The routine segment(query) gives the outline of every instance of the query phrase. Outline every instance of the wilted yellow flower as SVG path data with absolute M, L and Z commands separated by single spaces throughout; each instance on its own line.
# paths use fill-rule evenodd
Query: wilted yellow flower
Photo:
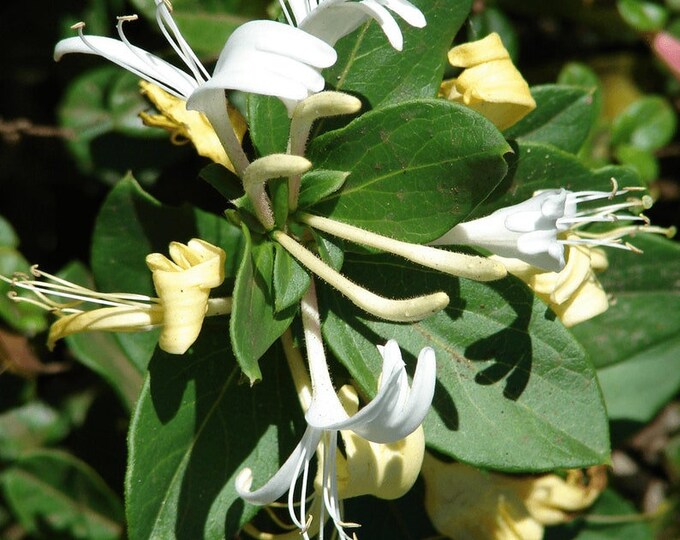
M 194 145 L 199 155 L 209 158 L 214 162 L 221 164 L 233 172 L 234 168 L 212 126 L 203 113 L 186 109 L 186 101 L 172 95 L 156 85 L 145 81 L 140 81 L 141 92 L 152 102 L 160 114 L 139 113 L 141 118 L 146 126 L 163 128 L 171 133 L 171 141 L 175 144 L 183 144 L 189 141 Z M 229 105 L 228 108 L 229 118 L 239 141 L 241 143 L 247 127 L 245 121 L 239 112 Z
M 548 304 L 565 326 L 570 327 L 594 317 L 606 311 L 609 305 L 607 296 L 595 273 L 606 270 L 608 263 L 605 252 L 601 249 L 586 245 L 565 244 L 566 258 L 565 267 L 559 272 L 547 272 L 517 259 L 494 256 L 492 258 L 504 264 L 509 272 L 524 281 L 542 300 Z M 567 239 L 572 241 L 579 238 L 571 234 Z
M 539 540 L 543 538 L 544 526 L 570 521 L 576 512 L 582 511 L 591 505 L 606 485 L 606 474 L 603 467 L 596 467 L 588 470 L 589 482 L 585 485 L 583 472 L 579 471 L 569 471 L 565 480 L 554 474 L 535 476 L 512 476 L 482 471 L 463 463 L 444 463 L 426 454 L 422 470 L 425 481 L 425 507 L 434 526 L 442 535 L 459 540 Z
M 152 253 L 146 257 L 146 262 L 153 275 L 154 286 L 159 297 L 163 315 L 163 325 L 159 341 L 160 349 L 173 354 L 183 354 L 193 343 L 199 335 L 208 307 L 208 297 L 211 289 L 220 286 L 224 280 L 224 268 L 226 257 L 224 250 L 200 239 L 191 239 L 187 245 L 172 241 L 169 248 L 171 260 L 159 253 Z
M 498 129 L 503 130 L 513 125 L 534 109 L 536 104 L 530 92 L 528 85 L 513 63 L 498 34 L 494 32 L 483 39 L 454 47 L 447 53 L 451 66 L 465 68 L 463 72 L 455 79 L 444 81 L 440 89 L 440 95 L 446 99 L 464 104 L 483 115 L 496 125 Z

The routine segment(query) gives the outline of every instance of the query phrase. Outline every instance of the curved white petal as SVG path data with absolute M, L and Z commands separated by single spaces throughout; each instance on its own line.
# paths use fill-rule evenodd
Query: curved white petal
M 431 348 L 424 348 L 420 353 L 412 387 L 409 386 L 405 368 L 398 345 L 394 340 L 390 340 L 381 351 L 383 358 L 383 366 L 380 386 L 377 394 L 371 402 L 351 417 L 345 414 L 345 418 L 321 423 L 322 415 L 306 415 L 309 424 L 324 430 L 351 430 L 367 440 L 379 443 L 389 443 L 406 437 L 421 424 L 430 407 L 434 392 L 436 377 L 436 362 L 434 352 Z M 320 399 L 319 406 L 323 406 Z
M 116 39 L 98 36 L 85 36 L 86 42 L 80 37 L 73 37 L 61 40 L 55 45 L 54 56 L 55 61 L 59 61 L 65 54 L 76 53 L 98 55 L 136 74 L 150 82 L 171 88 L 186 99 L 197 87 L 196 81 L 182 70 L 154 55 L 138 47 L 128 45 Z
M 258 489 L 251 491 L 252 481 L 252 471 L 247 468 L 242 470 L 238 475 L 235 481 L 235 488 L 240 497 L 253 504 L 264 505 L 274 502 L 290 489 L 292 485 L 302 472 L 305 463 L 308 463 L 313 456 L 322 436 L 323 431 L 308 426 L 300 442 L 282 466 L 267 483 Z
M 408 381 L 400 385 L 400 393 L 395 407 L 387 410 L 386 414 L 353 429 L 359 435 L 368 440 L 380 443 L 389 443 L 402 439 L 411 433 L 421 425 L 430 408 L 434 393 L 436 378 L 436 360 L 434 350 L 428 347 L 420 351 L 412 386 L 408 388 Z M 403 372 L 404 380 L 406 377 L 405 372 Z
M 412 27 L 421 28 L 426 26 L 426 20 L 421 10 L 407 0 L 378 0 L 380 4 L 381 4 L 392 11 L 396 13 L 406 22 Z

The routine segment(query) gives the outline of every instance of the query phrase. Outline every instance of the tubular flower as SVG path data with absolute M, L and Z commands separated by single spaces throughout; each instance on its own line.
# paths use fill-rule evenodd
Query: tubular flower
M 606 474 L 603 467 L 594 467 L 588 471 L 589 482 L 585 485 L 583 472 L 574 470 L 569 471 L 565 480 L 554 474 L 535 476 L 512 476 L 482 471 L 463 463 L 443 463 L 426 454 L 422 470 L 425 481 L 425 506 L 432 523 L 439 532 L 449 538 L 479 538 L 499 540 L 539 540 L 543 538 L 545 525 L 553 525 L 570 521 L 577 512 L 584 510 L 592 504 L 606 485 Z
M 534 109 L 536 104 L 524 79 L 513 63 L 498 34 L 492 33 L 483 39 L 457 46 L 449 51 L 448 58 L 451 66 L 465 68 L 463 72 L 455 79 L 444 81 L 440 89 L 440 95 L 449 100 L 464 104 L 488 118 L 498 129 L 503 130 L 513 125 Z
M 565 267 L 564 246 L 574 244 L 615 247 L 635 251 L 634 247 L 621 241 L 622 235 L 613 230 L 612 234 L 593 235 L 577 230 L 583 226 L 593 222 L 646 221 L 645 216 L 618 213 L 623 210 L 638 211 L 649 208 L 652 203 L 651 197 L 631 198 L 621 203 L 615 203 L 593 208 L 580 209 L 579 205 L 602 199 L 610 199 L 637 190 L 633 188 L 618 190 L 614 180 L 614 188 L 612 192 L 591 191 L 573 192 L 563 189 L 548 190 L 539 192 L 526 201 L 500 209 L 485 217 L 457 225 L 431 244 L 465 244 L 484 248 L 501 257 L 514 258 L 546 271 L 559 272 Z M 563 238 L 570 232 L 577 237 Z M 645 227 L 635 227 L 643 232 Z M 625 232 L 628 228 L 619 229 Z
M 544 301 L 548 304 L 565 326 L 570 327 L 594 317 L 606 311 L 609 306 L 607 295 L 595 274 L 607 269 L 608 263 L 604 250 L 586 245 L 567 245 L 566 250 L 566 265 L 560 272 L 547 272 L 516 259 L 509 259 L 495 256 L 491 258 L 504 264 L 509 272 L 522 280 Z M 570 235 L 567 239 L 577 240 L 576 235 Z
M 419 434 L 409 441 L 401 441 L 419 428 L 430 406 L 434 390 L 436 365 L 433 349 L 425 348 L 420 353 L 412 388 L 409 384 L 398 345 L 390 340 L 381 351 L 383 362 L 381 380 L 376 397 L 364 408 L 351 415 L 346 411 L 331 385 L 325 358 L 310 361 L 313 389 L 312 404 L 306 415 L 308 426 L 301 441 L 278 472 L 261 488 L 251 491 L 253 472 L 247 468 L 241 471 L 236 480 L 236 489 L 240 496 L 250 503 L 262 505 L 271 504 L 288 491 L 289 516 L 306 540 L 310 537 L 309 521 L 306 515 L 306 495 L 309 466 L 315 449 L 322 455 L 317 486 L 324 504 L 313 504 L 312 509 L 319 507 L 319 532 L 322 539 L 326 514 L 332 519 L 341 540 L 350 540 L 344 528 L 355 526 L 341 520 L 341 486 L 347 486 L 346 496 L 357 495 L 365 490 L 389 497 L 407 489 L 414 479 L 412 471 L 396 458 L 393 471 L 389 461 L 382 466 L 383 473 L 376 469 L 374 479 L 366 478 L 364 483 L 356 486 L 356 492 L 352 494 L 350 485 L 372 459 L 394 458 L 389 450 L 380 451 L 357 442 L 356 436 L 369 441 L 385 444 L 396 443 L 393 447 L 398 452 L 401 444 L 414 458 L 418 458 Z M 353 432 L 343 435 L 343 439 L 350 442 L 347 458 L 347 467 L 341 466 L 342 479 L 338 477 L 337 431 Z M 294 497 L 298 479 L 302 475 L 301 495 L 297 512 Z M 396 474 L 396 480 L 391 477 L 392 471 Z
M 301 30 L 274 21 L 252 21 L 241 26 L 230 36 L 219 58 L 212 77 L 207 71 L 182 35 L 172 17 L 169 0 L 155 0 L 157 22 L 161 31 L 186 67 L 185 71 L 130 43 L 124 33 L 123 26 L 126 21 L 135 20 L 137 16 L 119 17 L 117 26 L 120 40 L 97 36 L 84 36 L 82 23 L 75 25 L 80 37 L 67 38 L 57 43 L 54 54 L 56 60 L 69 53 L 82 53 L 99 55 L 126 69 L 187 103 L 187 109 L 201 112 L 207 117 L 239 174 L 247 165 L 247 160 L 230 125 L 224 89 L 233 89 L 270 95 L 289 100 L 301 100 L 310 93 L 322 90 L 325 82 L 317 70 L 333 65 L 337 54 L 328 44 Z
M 191 239 L 187 245 L 172 241 L 169 248 L 171 260 L 159 253 L 149 254 L 146 258 L 147 265 L 152 272 L 154 286 L 159 297 L 163 315 L 163 325 L 158 345 L 165 351 L 174 354 L 183 354 L 191 346 L 198 336 L 208 309 L 208 297 L 211 289 L 220 286 L 224 280 L 224 268 L 226 257 L 224 250 L 199 239 Z
M 394 12 L 410 25 L 417 28 L 426 27 L 426 21 L 421 11 L 407 0 L 362 0 L 357 2 L 349 0 L 279 0 L 288 23 L 297 27 L 319 38 L 329 44 L 334 45 L 339 39 L 353 31 L 366 21 L 373 19 L 379 24 L 392 46 L 397 50 L 401 50 L 403 46 L 403 37 L 400 29 L 394 18 L 388 9 Z
M 73 334 L 92 331 L 129 332 L 145 331 L 162 325 L 160 348 L 170 353 L 183 354 L 198 336 L 204 317 L 224 314 L 231 312 L 231 298 L 216 298 L 208 300 L 207 295 L 210 288 L 221 284 L 224 278 L 225 251 L 206 242 L 193 239 L 187 247 L 173 242 L 170 247 L 173 263 L 160 254 L 149 255 L 155 285 L 160 298 L 138 294 L 120 293 L 101 293 L 73 283 L 42 271 L 35 266 L 31 270 L 33 276 L 19 274 L 10 279 L 0 275 L 0 279 L 11 284 L 14 288 L 29 291 L 34 297 L 19 296 L 15 291 L 9 295 L 16 301 L 31 303 L 53 313 L 58 317 L 49 329 L 48 346 L 51 350 L 58 340 Z M 97 309 L 80 309 L 86 304 L 105 306 Z M 58 302 L 52 298 L 65 298 L 66 302 Z

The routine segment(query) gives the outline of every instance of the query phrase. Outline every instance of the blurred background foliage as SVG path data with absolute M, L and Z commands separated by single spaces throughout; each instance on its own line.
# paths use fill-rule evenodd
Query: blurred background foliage
M 212 190 L 197 174 L 206 163 L 187 146 L 173 146 L 164 132 L 144 127 L 137 115 L 151 106 L 139 95 L 136 78 L 96 58 L 80 56 L 53 63 L 52 50 L 58 40 L 73 34 L 70 25 L 85 20 L 88 34 L 114 35 L 116 15 L 138 13 L 141 20 L 125 25 L 129 40 L 149 50 L 165 50 L 153 21 L 153 0 L 36 0 L 30 3 L 4 2 L 0 5 L 0 62 L 3 72 L 0 83 L 0 272 L 6 275 L 39 261 L 44 270 L 55 272 L 74 260 L 87 265 L 95 217 L 110 188 L 130 170 L 149 193 L 168 205 L 190 204 L 217 213 Z M 0 538 L 120 538 L 124 536 L 122 502 L 130 403 L 120 397 L 99 377 L 75 361 L 70 350 L 62 344 L 53 352 L 46 351 L 42 335 L 48 322 L 42 312 L 8 302 L 1 290 L 0 358 L 3 365 L 0 380 Z M 477 39 L 497 31 L 531 86 L 556 82 L 592 89 L 591 98 L 601 105 L 600 117 L 578 156 L 591 167 L 615 162 L 636 168 L 658 201 L 647 214 L 657 226 L 680 226 L 680 138 L 677 131 L 680 83 L 649 48 L 653 37 L 660 30 L 680 38 L 680 1 L 625 0 L 511 0 L 475 1 L 471 16 L 455 42 Z M 629 426 L 623 418 L 612 426 L 615 439 L 613 490 L 588 515 L 549 533 L 549 538 L 680 538 L 676 507 L 680 480 L 680 404 L 675 397 L 652 408 L 662 413 Z M 175 0 L 175 16 L 187 39 L 208 62 L 214 60 L 230 31 L 248 18 L 276 16 L 279 10 L 264 0 Z M 626 530 L 600 531 L 606 514 L 631 515 L 617 524 L 635 524 Z M 46 493 L 56 489 L 60 497 L 31 498 L 31 485 Z M 653 517 L 653 528 L 639 519 L 641 512 Z

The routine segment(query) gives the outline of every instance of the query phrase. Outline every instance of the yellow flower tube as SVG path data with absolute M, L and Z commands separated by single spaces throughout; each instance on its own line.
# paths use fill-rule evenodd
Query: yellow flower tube
M 458 78 L 444 81 L 440 89 L 440 95 L 449 100 L 464 104 L 488 118 L 498 129 L 503 130 L 513 125 L 534 109 L 536 104 L 531 94 L 527 83 L 514 65 L 498 34 L 492 33 L 483 39 L 457 46 L 449 51 L 448 58 L 451 66 L 465 68 Z
M 191 239 L 187 245 L 176 242 L 170 244 L 169 251 L 171 260 L 159 253 L 152 253 L 146 257 L 146 264 L 152 272 L 154 285 L 159 298 L 163 313 L 163 324 L 159 342 L 160 348 L 172 354 L 183 354 L 193 343 L 199 335 L 208 307 L 208 297 L 211 289 L 220 286 L 224 280 L 224 268 L 226 257 L 224 250 L 199 239 Z

